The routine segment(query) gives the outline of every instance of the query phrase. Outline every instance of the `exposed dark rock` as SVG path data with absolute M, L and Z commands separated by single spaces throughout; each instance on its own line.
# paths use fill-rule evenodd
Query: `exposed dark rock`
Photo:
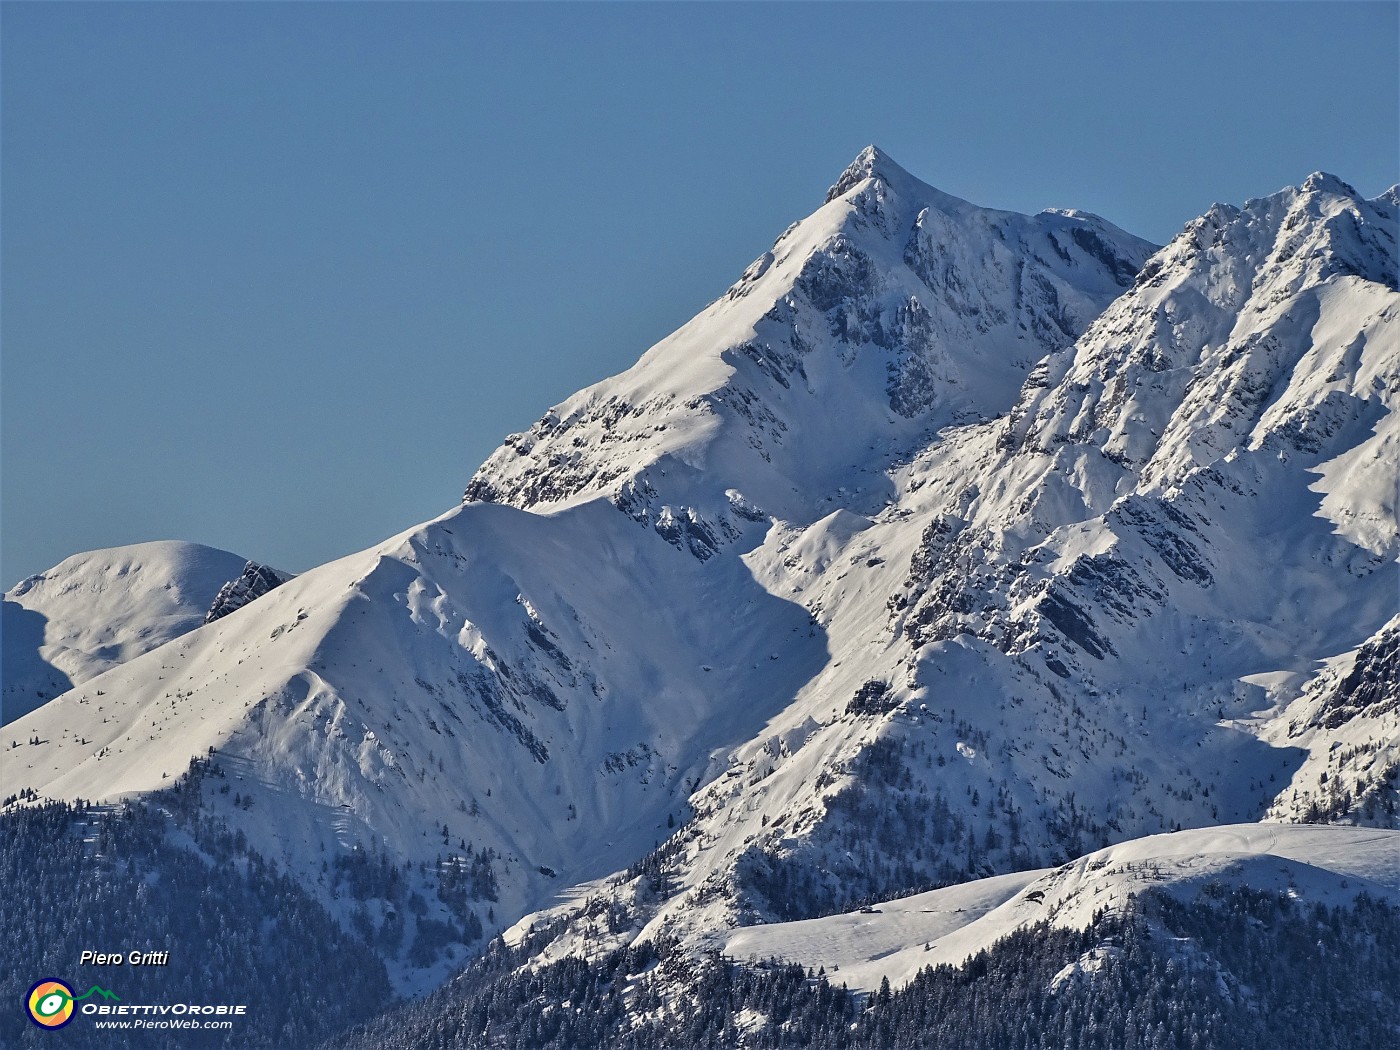
M 238 578 L 228 582 L 220 589 L 206 614 L 204 623 L 210 623 L 234 612 L 291 579 L 293 575 L 249 560 Z
M 898 707 L 898 701 L 892 697 L 888 682 L 872 679 L 861 686 L 846 706 L 846 713 L 858 715 L 878 715 L 888 713 Z
M 1359 715 L 1377 716 L 1400 709 L 1400 622 L 1392 621 L 1391 625 L 1359 649 L 1351 670 L 1328 694 L 1319 713 L 1322 725 L 1329 729 L 1336 729 Z

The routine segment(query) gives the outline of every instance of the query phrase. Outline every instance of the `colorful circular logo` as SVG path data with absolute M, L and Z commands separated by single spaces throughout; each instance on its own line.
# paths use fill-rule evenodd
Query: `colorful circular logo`
M 65 982 L 50 978 L 40 981 L 32 986 L 27 997 L 27 1007 L 30 1018 L 36 1024 L 47 1029 L 58 1029 L 71 1021 L 74 1013 L 74 992 Z

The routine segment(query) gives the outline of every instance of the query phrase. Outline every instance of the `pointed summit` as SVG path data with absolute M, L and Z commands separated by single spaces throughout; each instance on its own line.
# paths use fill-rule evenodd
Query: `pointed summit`
M 912 176 L 895 162 L 884 152 L 873 144 L 865 147 L 843 172 L 835 184 L 829 189 L 824 202 L 829 203 L 866 179 L 877 178 L 892 184 L 915 181 Z
M 707 512 L 706 539 L 696 545 L 710 554 L 748 526 L 735 522 L 731 488 L 770 514 L 792 522 L 828 508 L 829 494 L 847 485 L 846 467 L 877 446 L 888 450 L 952 419 L 995 415 L 1012 406 L 1033 362 L 1070 344 L 1132 281 L 1154 247 L 1100 220 L 1060 215 L 1030 216 L 982 208 L 929 187 L 870 145 L 846 169 L 820 209 L 788 229 L 712 306 L 648 351 L 629 371 L 574 396 L 521 435 L 514 435 L 476 472 L 463 494 L 467 502 L 505 503 L 525 510 L 605 499 L 689 546 L 673 524 L 676 508 L 688 508 L 695 530 Z M 724 463 L 724 482 L 677 470 L 671 463 Z

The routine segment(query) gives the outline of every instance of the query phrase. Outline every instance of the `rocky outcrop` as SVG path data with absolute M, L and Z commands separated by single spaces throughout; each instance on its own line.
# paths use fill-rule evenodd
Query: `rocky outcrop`
M 248 561 L 239 577 L 225 583 L 213 600 L 204 618 L 206 625 L 236 611 L 291 579 L 293 575 L 253 561 Z

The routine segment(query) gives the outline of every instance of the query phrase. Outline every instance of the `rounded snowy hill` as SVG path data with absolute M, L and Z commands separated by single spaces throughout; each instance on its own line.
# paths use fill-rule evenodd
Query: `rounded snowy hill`
M 199 626 L 219 590 L 242 571 L 246 560 L 235 554 L 188 541 L 157 541 L 97 550 L 74 555 L 48 570 L 25 579 L 3 595 L 3 720 L 6 724 L 69 689 Z

